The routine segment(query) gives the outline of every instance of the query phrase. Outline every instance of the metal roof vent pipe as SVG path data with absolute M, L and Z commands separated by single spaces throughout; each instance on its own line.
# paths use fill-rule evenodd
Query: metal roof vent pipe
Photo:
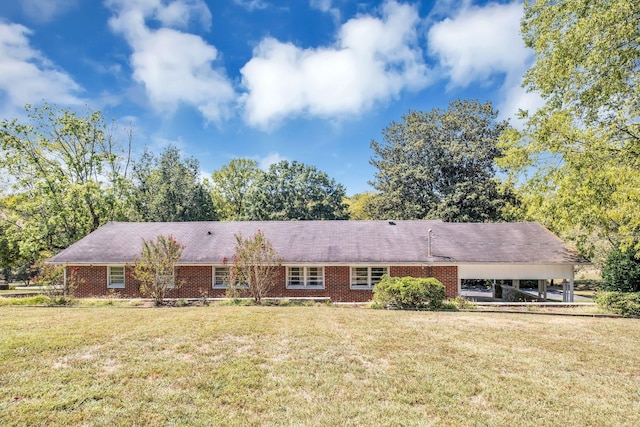
M 432 239 L 433 239 L 432 235 L 433 231 L 432 229 L 428 229 L 428 251 L 427 256 L 428 258 L 432 258 Z

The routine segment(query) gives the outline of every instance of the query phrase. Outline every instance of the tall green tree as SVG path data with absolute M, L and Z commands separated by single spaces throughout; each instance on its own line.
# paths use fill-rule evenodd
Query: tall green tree
M 352 220 L 369 220 L 375 218 L 372 218 L 368 209 L 368 205 L 375 196 L 377 194 L 373 192 L 365 192 L 363 193 L 358 193 L 346 198 L 344 202 L 348 205 L 349 217 Z
M 325 173 L 312 166 L 294 161 L 290 162 L 285 160 L 270 166 L 268 171 L 258 175 L 249 195 L 250 217 L 257 220 L 321 220 L 348 219 L 347 205 L 343 201 L 346 195 L 345 188 Z
M 10 234 L 11 230 L 10 224 L 5 221 L 0 221 L 0 269 L 3 279 L 11 282 L 12 276 L 12 270 L 19 262 L 19 249 Z
M 546 103 L 536 112 L 522 112 L 527 124 L 521 132 L 513 130 L 505 134 L 502 142 L 507 154 L 501 161 L 510 171 L 513 182 L 523 183 L 518 190 L 523 199 L 523 214 L 529 219 L 540 220 L 555 231 L 573 239 L 585 254 L 592 255 L 603 241 L 611 248 L 625 241 L 631 243 L 640 229 L 640 173 L 640 61 L 640 3 L 634 0 L 618 0 L 606 1 L 580 0 L 564 1 L 538 0 L 525 3 L 522 33 L 526 45 L 535 51 L 537 61 L 525 75 L 525 88 L 540 94 Z
M 173 146 L 168 146 L 158 158 L 146 150 L 141 157 L 133 166 L 133 178 L 135 186 L 133 198 L 137 219 L 143 221 L 167 221 L 174 222 L 214 220 L 218 219 L 210 192 L 200 176 L 199 162 L 193 158 L 182 159 L 179 150 Z
M 251 159 L 243 158 L 233 159 L 219 170 L 213 172 L 212 177 L 212 195 L 216 208 L 221 220 L 238 220 L 247 219 L 249 215 L 248 195 L 255 183 L 261 172 L 256 161 Z
M 511 192 L 502 188 L 496 176 L 495 159 L 502 154 L 497 145 L 499 137 L 508 127 L 507 121 L 497 121 L 497 113 L 489 102 L 483 104 L 470 100 L 458 100 L 451 103 L 446 110 L 434 109 L 428 112 L 411 111 L 404 116 L 401 123 L 394 122 L 384 129 L 382 142 L 372 141 L 370 146 L 375 151 L 370 163 L 378 169 L 372 185 L 378 192 L 366 206 L 373 218 L 419 219 L 436 218 L 454 222 L 476 222 L 504 220 L 503 209 L 514 201 Z
M 0 169 L 7 178 L 1 221 L 9 225 L 13 234 L 19 234 L 19 251 L 24 258 L 37 258 L 66 247 L 108 221 L 126 218 L 128 214 L 128 197 L 130 186 L 127 178 L 131 138 L 124 145 L 116 139 L 116 129 L 112 123 L 107 123 L 100 112 L 88 112 L 83 116 L 69 110 L 46 104 L 41 107 L 26 106 L 27 117 L 23 120 L 14 119 L 0 121 Z

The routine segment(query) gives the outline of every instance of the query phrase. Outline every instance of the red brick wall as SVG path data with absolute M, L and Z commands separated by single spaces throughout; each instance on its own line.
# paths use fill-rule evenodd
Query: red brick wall
M 325 289 L 286 289 L 286 267 L 280 267 L 276 284 L 268 295 L 274 297 L 328 297 L 335 302 L 363 302 L 370 301 L 373 296 L 372 290 L 351 290 L 350 285 L 350 266 L 327 266 L 324 270 Z M 81 281 L 81 285 L 76 291 L 76 295 L 80 297 L 103 296 L 113 293 L 122 297 L 142 297 L 139 291 L 139 284 L 131 275 L 132 267 L 125 267 L 125 289 L 107 289 L 107 266 L 81 266 L 79 267 L 68 267 L 68 278 L 72 269 Z M 177 280 L 184 282 L 181 288 L 169 291 L 167 298 L 198 298 L 204 295 L 217 298 L 225 296 L 225 289 L 212 289 L 212 266 L 183 266 L 177 268 Z M 457 266 L 391 266 L 389 272 L 391 276 L 434 277 L 441 281 L 445 287 L 447 297 L 455 297 L 457 293 Z
M 458 293 L 458 285 L 457 266 L 390 266 L 390 276 L 395 277 L 405 277 L 407 276 L 421 278 L 425 278 L 434 277 L 440 281 L 445 287 L 445 293 L 448 298 L 454 298 Z
M 168 298 L 198 298 L 204 295 L 208 297 L 215 297 L 224 296 L 218 294 L 214 295 L 214 290 L 212 288 L 212 266 L 184 266 L 182 267 L 177 267 L 176 276 L 177 281 L 182 282 L 182 286 L 177 289 L 170 290 L 167 295 Z
M 99 296 L 107 295 L 107 267 L 103 266 L 84 266 L 80 267 L 67 267 L 67 278 L 71 278 L 72 276 L 78 279 L 79 287 L 75 290 L 75 294 L 80 297 Z
M 107 282 L 108 266 L 81 266 L 79 267 L 67 267 L 67 278 L 76 277 L 79 281 L 79 285 L 75 292 L 76 296 L 81 297 L 104 296 L 109 295 L 112 293 L 117 296 L 124 297 L 142 297 L 139 291 L 139 285 L 132 275 L 132 267 L 125 267 L 125 289 L 119 289 L 116 288 L 112 289 L 107 287 Z
M 328 297 L 335 302 L 366 302 L 371 300 L 373 295 L 372 290 L 350 290 L 350 268 L 347 266 L 328 266 L 324 268 L 324 273 L 325 289 L 286 289 L 286 267 L 281 267 L 276 285 L 272 290 L 269 296 L 287 297 L 291 298 L 300 297 Z

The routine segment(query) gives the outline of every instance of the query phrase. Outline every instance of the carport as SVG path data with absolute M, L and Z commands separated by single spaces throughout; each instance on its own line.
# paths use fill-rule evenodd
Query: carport
M 525 280 L 538 280 L 538 296 L 543 299 L 547 299 L 547 286 L 549 280 L 559 281 L 562 285 L 563 302 L 574 302 L 574 272 L 575 264 L 545 264 L 523 263 L 467 263 L 458 265 L 458 293 L 462 293 L 462 280 L 510 280 L 516 289 L 520 289 L 520 281 Z

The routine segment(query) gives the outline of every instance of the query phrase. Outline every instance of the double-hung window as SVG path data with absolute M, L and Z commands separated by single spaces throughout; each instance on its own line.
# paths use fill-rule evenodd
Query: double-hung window
M 108 288 L 125 288 L 125 266 L 109 266 L 107 274 L 108 278 L 107 285 Z
M 165 289 L 171 289 L 175 288 L 175 272 L 174 268 L 170 268 L 172 269 L 167 269 L 163 271 L 157 272 L 156 277 L 156 283 Z
M 351 268 L 351 289 L 372 289 L 377 283 L 381 281 L 383 275 L 388 274 L 388 267 L 355 266 Z
M 214 267 L 213 282 L 213 288 L 225 288 L 229 285 L 230 281 L 230 271 L 229 267 Z
M 287 288 L 303 288 L 324 289 L 324 268 L 319 266 L 291 266 L 287 268 Z
M 213 288 L 217 288 L 226 289 L 231 284 L 232 276 L 231 268 L 227 266 L 215 266 L 213 273 Z M 249 284 L 245 283 L 241 283 L 234 277 L 234 286 L 240 288 L 247 288 Z

